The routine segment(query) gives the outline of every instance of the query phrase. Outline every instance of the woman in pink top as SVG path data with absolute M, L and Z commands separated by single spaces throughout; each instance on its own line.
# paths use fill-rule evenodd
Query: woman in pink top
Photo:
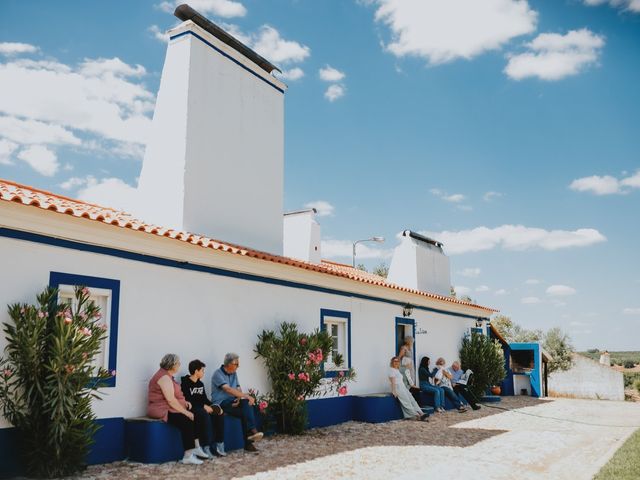
M 174 354 L 165 354 L 160 363 L 160 368 L 153 376 L 149 382 L 148 389 L 148 402 L 147 415 L 152 418 L 160 419 L 178 428 L 181 432 L 183 447 L 185 451 L 182 463 L 189 464 L 203 464 L 199 458 L 207 459 L 213 458 L 201 449 L 196 432 L 202 432 L 206 427 L 201 416 L 196 416 L 190 411 L 191 405 L 185 400 L 180 385 L 172 378 L 180 369 L 180 358 Z

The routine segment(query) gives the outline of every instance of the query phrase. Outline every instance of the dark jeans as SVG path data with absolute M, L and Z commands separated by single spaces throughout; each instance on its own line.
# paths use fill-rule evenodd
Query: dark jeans
M 206 430 L 206 424 L 204 423 L 205 419 L 201 416 L 194 415 L 194 419 L 193 421 L 181 413 L 177 413 L 169 412 L 167 422 L 168 423 L 176 427 L 180 430 L 182 440 L 183 448 L 186 451 L 195 448 L 195 443 L 196 433 L 201 443 L 203 439 L 200 435 L 203 429 Z
M 216 443 L 220 443 L 224 441 L 224 415 L 209 414 L 203 407 L 195 407 L 191 410 L 198 419 L 196 423 L 198 429 L 197 432 L 197 436 L 202 446 L 210 445 L 211 443 L 207 426 L 207 422 L 210 420 L 214 434 L 214 440 Z
M 223 400 L 220 405 L 226 414 L 233 416 L 241 420 L 243 435 L 245 442 L 251 431 L 256 429 L 256 426 L 253 407 L 249 404 L 248 400 L 244 399 L 240 400 L 239 406 L 232 405 L 235 400 L 233 399 Z
M 477 400 L 473 394 L 469 390 L 466 385 L 456 384 L 454 386 L 454 390 L 457 394 L 462 396 L 474 409 L 477 407 Z
M 449 387 L 443 386 L 441 386 L 444 392 L 445 396 L 451 400 L 455 407 L 459 409 L 462 405 L 462 404 L 459 398 L 453 390 Z

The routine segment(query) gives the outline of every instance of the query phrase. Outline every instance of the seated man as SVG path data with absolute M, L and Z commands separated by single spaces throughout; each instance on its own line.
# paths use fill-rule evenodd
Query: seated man
M 263 433 L 257 431 L 255 422 L 253 406 L 255 402 L 254 398 L 242 391 L 236 372 L 239 366 L 239 356 L 234 353 L 227 353 L 224 359 L 224 363 L 219 369 L 215 371 L 212 377 L 212 400 L 214 404 L 219 404 L 226 413 L 240 419 L 242 423 L 243 434 L 245 442 L 244 449 L 250 452 L 256 452 L 257 450 L 253 443 L 262 439 Z
M 206 365 L 201 361 L 196 359 L 190 362 L 188 367 L 190 375 L 182 376 L 181 389 L 185 398 L 191 405 L 191 411 L 197 416 L 203 416 L 205 420 L 202 424 L 206 428 L 200 433 L 200 437 L 205 439 L 204 444 L 204 451 L 211 456 L 226 456 L 224 449 L 224 418 L 222 408 L 218 405 L 212 403 L 207 397 L 205 389 L 201 380 L 204 376 Z M 216 444 L 213 453 L 210 446 L 211 443 L 205 421 L 211 420 Z
M 458 361 L 454 361 L 451 366 L 449 370 L 451 377 L 452 387 L 455 392 L 465 398 L 466 400 L 471 406 L 473 410 L 477 410 L 481 408 L 472 392 L 468 388 L 466 384 L 458 383 L 464 373 L 462 370 Z

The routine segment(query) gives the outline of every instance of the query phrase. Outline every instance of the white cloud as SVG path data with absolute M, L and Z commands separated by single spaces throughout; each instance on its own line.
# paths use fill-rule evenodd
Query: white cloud
M 85 178 L 77 177 L 72 177 L 67 180 L 59 185 L 63 190 L 69 190 L 85 185 L 89 182 L 89 179 L 91 179 L 95 182 L 94 177 L 90 176 Z
M 608 4 L 612 7 L 617 8 L 634 13 L 640 13 L 640 0 L 584 0 L 584 3 L 589 6 L 595 6 L 604 4 Z
M 640 307 L 635 307 L 637 308 L 624 308 L 622 313 L 626 315 L 640 315 Z
M 13 152 L 17 149 L 18 145 L 15 143 L 5 139 L 0 139 L 0 164 L 9 165 L 14 164 L 11 160 L 11 156 Z
M 20 151 L 17 156 L 19 159 L 24 161 L 39 173 L 45 176 L 53 176 L 57 171 L 59 167 L 56 154 L 52 151 L 45 147 L 40 145 L 34 145 Z
M 537 297 L 529 296 L 531 297 L 525 297 L 521 299 L 521 303 L 524 304 L 536 304 L 541 303 L 541 300 Z
M 412 56 L 423 58 L 430 64 L 439 64 L 462 58 L 470 59 L 487 51 L 498 49 L 515 37 L 533 32 L 537 22 L 537 13 L 530 8 L 527 0 L 485 0 L 481 2 L 476 0 L 376 0 L 377 8 L 375 19 L 387 25 L 392 33 L 391 40 L 385 48 L 397 57 Z
M 327 65 L 319 70 L 319 76 L 321 80 L 328 82 L 339 82 L 345 78 L 345 73 L 338 70 L 328 65 Z
M 147 134 L 151 123 L 150 114 L 154 106 L 155 98 L 139 79 L 147 73 L 141 65 L 129 65 L 117 58 L 86 59 L 77 66 L 71 66 L 52 60 L 37 61 L 20 58 L 15 58 L 0 64 L 0 81 L 4 94 L 0 96 L 0 135 L 22 145 L 39 144 L 47 147 L 52 154 L 55 146 L 70 145 L 91 149 L 102 142 L 107 142 L 106 149 L 114 145 L 123 150 L 140 149 L 146 142 Z M 76 132 L 82 132 L 91 138 L 81 141 Z
M 79 199 L 97 204 L 106 207 L 127 211 L 133 211 L 138 205 L 138 192 L 136 188 L 129 185 L 120 179 L 116 178 L 105 178 L 98 181 L 94 177 L 90 176 L 83 182 L 87 185 L 77 193 Z
M 525 282 L 525 284 L 530 285 L 535 285 L 540 284 L 540 281 L 536 279 L 527 279 Z
M 490 291 L 490 288 L 488 286 L 484 285 L 481 285 L 475 288 L 476 293 L 477 292 L 485 292 Z
M 631 188 L 640 188 L 640 169 L 635 174 L 619 179 L 609 175 L 584 177 L 573 180 L 569 188 L 575 191 L 592 193 L 598 196 L 616 194 L 628 194 Z
M 487 202 L 491 201 L 496 198 L 502 197 L 503 195 L 502 193 L 494 191 L 488 191 L 490 192 L 486 192 L 483 196 L 483 200 Z
M 576 289 L 572 287 L 564 285 L 550 285 L 546 290 L 547 295 L 552 296 L 569 296 L 573 295 L 577 293 Z
M 275 63 L 287 63 L 300 62 L 304 60 L 310 55 L 310 48 L 295 41 L 284 40 L 275 28 L 265 25 L 261 29 L 257 36 L 250 42 L 253 49 L 262 56 Z
M 38 47 L 29 44 L 16 42 L 2 42 L 0 45 L 0 54 L 9 56 L 14 55 L 30 53 L 34 53 L 38 51 Z
M 81 141 L 74 133 L 62 126 L 29 119 L 25 120 L 14 117 L 0 115 L 0 136 L 4 137 L 12 141 L 26 145 L 32 144 L 69 145 L 79 145 Z
M 544 33 L 537 36 L 533 41 L 526 44 L 528 51 L 523 53 L 510 56 L 504 71 L 512 79 L 519 80 L 530 77 L 536 77 L 540 79 L 550 81 L 559 80 L 568 76 L 577 74 L 587 67 L 596 63 L 599 57 L 601 50 L 605 43 L 604 37 L 583 28 L 579 30 L 573 30 L 564 35 L 552 33 Z
M 451 194 L 453 195 L 442 196 L 441 198 L 446 201 L 448 202 L 457 203 L 464 201 L 466 199 L 465 195 L 461 194 Z
M 333 102 L 338 99 L 345 95 L 345 87 L 341 85 L 335 84 L 329 86 L 325 92 L 324 96 L 331 102 Z
M 169 42 L 169 36 L 165 31 L 161 29 L 156 25 L 152 25 L 147 29 L 151 36 L 160 42 L 165 43 Z
M 247 11 L 243 4 L 239 2 L 230 0 L 191 0 L 187 3 L 194 9 L 203 15 L 215 15 L 226 18 L 238 17 L 242 17 L 246 15 Z M 172 1 L 164 1 L 157 5 L 157 7 L 166 12 L 173 13 L 177 6 L 185 2 L 181 0 L 174 0 Z
M 470 287 L 464 286 L 454 286 L 454 290 L 457 296 L 463 296 L 468 295 L 472 291 Z
M 498 296 L 507 295 L 509 292 L 505 289 L 499 289 L 495 291 L 494 294 Z
M 448 255 L 489 250 L 499 247 L 509 250 L 522 251 L 537 248 L 551 251 L 563 248 L 583 247 L 606 241 L 606 237 L 595 229 L 585 228 L 572 231 L 562 230 L 547 230 L 540 228 L 526 227 L 522 225 L 503 225 L 499 227 L 491 228 L 482 226 L 469 230 L 434 232 L 421 232 L 430 237 L 435 238 L 442 242 Z
M 457 273 L 461 275 L 461 276 L 469 278 L 477 278 L 480 274 L 482 269 L 478 268 L 466 268 L 461 271 Z
M 326 216 L 333 216 L 334 210 L 334 206 L 328 202 L 323 200 L 317 200 L 319 201 L 310 202 L 304 205 L 306 209 L 307 208 L 315 208 L 317 212 L 317 215 L 321 217 Z
M 352 258 L 353 248 L 353 242 L 349 240 L 322 240 L 321 246 L 323 257 L 330 258 Z M 371 243 L 359 243 L 357 246 L 357 261 L 363 259 L 387 259 L 391 257 L 393 253 L 393 250 L 373 247 Z
M 284 70 L 280 75 L 276 70 L 274 73 L 277 77 L 283 80 L 295 81 L 300 79 L 304 76 L 304 72 L 300 67 L 295 67 L 288 70 Z

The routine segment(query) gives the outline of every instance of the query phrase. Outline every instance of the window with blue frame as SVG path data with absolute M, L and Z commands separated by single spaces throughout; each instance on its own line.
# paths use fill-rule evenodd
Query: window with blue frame
M 108 335 L 103 342 L 101 350 L 94 362 L 96 368 L 102 367 L 112 372 L 117 370 L 117 346 L 119 306 L 120 281 L 111 279 L 57 272 L 50 272 L 49 286 L 58 288 L 58 302 L 63 303 L 68 303 L 73 306 L 75 299 L 74 286 L 86 286 L 90 292 L 90 297 L 100 309 L 102 322 L 106 324 Z M 107 386 L 115 386 L 117 377 L 113 376 L 106 381 Z
M 351 323 L 351 316 L 349 312 L 325 309 L 321 310 L 320 326 L 321 330 L 327 331 L 332 339 L 332 348 L 324 364 L 324 369 L 328 376 L 335 375 L 338 371 L 351 369 L 351 345 L 350 341 Z M 342 357 L 342 363 L 338 365 L 336 361 L 338 357 Z

